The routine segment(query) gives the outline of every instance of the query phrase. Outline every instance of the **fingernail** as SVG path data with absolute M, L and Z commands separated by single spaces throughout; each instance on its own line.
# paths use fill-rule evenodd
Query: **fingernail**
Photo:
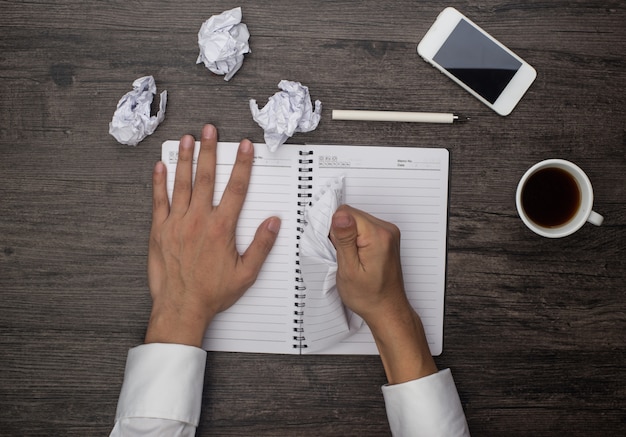
M 158 161 L 155 165 L 154 170 L 156 173 L 161 173 L 165 171 L 165 166 L 163 162 L 162 161 Z
M 281 224 L 281 220 L 278 218 L 272 218 L 268 223 L 268 230 L 269 230 L 273 233 L 278 234 Z
M 203 127 L 202 132 L 202 138 L 207 139 L 211 139 L 215 138 L 216 134 L 216 127 L 210 124 L 207 124 Z
M 248 154 L 249 152 L 250 154 L 253 149 L 253 146 L 251 142 L 248 140 L 242 140 L 242 142 L 240 144 L 240 148 L 241 152 Z
M 338 214 L 333 217 L 332 223 L 334 227 L 342 228 L 346 228 L 350 226 L 352 223 L 352 219 L 350 215 L 346 214 Z
M 194 146 L 194 138 L 190 135 L 186 135 L 181 138 L 180 144 L 183 148 L 187 149 L 195 147 Z

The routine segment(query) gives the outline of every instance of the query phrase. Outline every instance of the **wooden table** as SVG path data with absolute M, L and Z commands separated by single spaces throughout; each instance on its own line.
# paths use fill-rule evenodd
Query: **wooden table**
M 0 181 L 0 435 L 106 435 L 112 426 L 128 348 L 141 343 L 150 307 L 145 270 L 151 202 L 151 169 L 160 156 L 161 142 L 189 133 L 198 135 L 204 122 L 217 124 L 221 141 L 264 140 L 247 107 L 250 97 L 264 103 L 281 79 L 300 80 L 324 106 L 323 119 L 315 132 L 295 135 L 290 142 L 444 147 L 452 151 L 444 353 L 435 361 L 452 369 L 473 436 L 626 435 L 626 183 L 626 92 L 626 9 L 623 1 L 550 2 L 489 0 L 451 3 L 537 68 L 538 78 L 512 115 L 499 117 L 417 57 L 416 45 L 445 4 L 432 1 L 215 1 L 61 1 L 0 2 Z M 199 435 L 389 435 L 380 386 L 386 381 L 378 356 L 291 356 L 209 353 Z M 586 170 L 595 188 L 595 209 L 606 217 L 602 228 L 587 224 L 573 236 L 553 241 L 532 234 L 517 216 L 513 195 L 524 170 L 539 160 L 556 157 L 571 160 Z M 197 33 L 204 19 L 236 6 L 242 6 L 252 51 L 235 77 L 228 83 L 197 64 Z M 129 90 L 134 79 L 150 73 L 169 94 L 166 121 L 137 147 L 119 145 L 107 132 L 118 99 Z M 332 108 L 413 111 L 461 111 L 473 119 L 462 125 L 336 122 L 329 117 Z

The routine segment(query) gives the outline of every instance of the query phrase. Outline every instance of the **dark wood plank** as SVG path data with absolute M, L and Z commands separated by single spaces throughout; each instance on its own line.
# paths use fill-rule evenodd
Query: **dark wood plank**
M 145 268 L 150 212 L 150 174 L 162 141 L 198 131 L 207 120 L 218 125 L 222 141 L 262 140 L 262 132 L 249 116 L 248 99 L 267 100 L 281 79 L 301 80 L 324 105 L 323 120 L 315 132 L 296 135 L 290 142 L 447 147 L 451 152 L 449 244 L 444 353 L 436 363 L 452 368 L 473 435 L 620 435 L 626 433 L 626 301 L 623 296 L 626 273 L 625 109 L 626 69 L 626 11 L 622 1 L 553 2 L 485 0 L 454 5 L 535 66 L 540 76 L 510 117 L 498 117 L 418 58 L 415 46 L 444 5 L 439 2 L 309 1 L 235 2 L 107 2 L 62 0 L 54 2 L 0 2 L 0 151 L 0 206 L 0 435 L 104 435 L 111 428 L 128 348 L 141 343 L 150 307 Z M 378 357 L 306 357 L 211 353 L 208 359 L 200 435 L 388 435 L 380 387 L 385 378 Z M 574 236 L 555 241 L 539 238 L 524 228 L 515 211 L 514 194 L 517 181 L 532 163 L 553 156 L 573 160 L 587 172 L 595 188 L 595 209 L 606 216 L 601 229 L 588 224 Z M 198 27 L 211 15 L 241 5 L 251 33 L 251 50 L 240 72 L 228 84 L 196 63 Z M 116 103 L 137 77 L 151 73 L 170 96 L 166 119 L 156 132 L 135 148 L 119 145 L 107 132 Z M 455 126 L 330 121 L 332 108 L 467 112 L 472 122 Z

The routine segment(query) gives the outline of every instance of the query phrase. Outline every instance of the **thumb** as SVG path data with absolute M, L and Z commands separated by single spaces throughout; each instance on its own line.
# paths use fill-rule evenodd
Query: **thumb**
M 330 237 L 337 251 L 337 260 L 339 265 L 347 262 L 352 265 L 359 263 L 357 240 L 358 233 L 355 218 L 345 209 L 339 208 L 333 216 L 331 226 Z
M 270 217 L 263 222 L 258 228 L 252 242 L 242 256 L 243 263 L 255 279 L 263 264 L 272 249 L 277 238 L 281 223 L 281 220 L 277 217 Z

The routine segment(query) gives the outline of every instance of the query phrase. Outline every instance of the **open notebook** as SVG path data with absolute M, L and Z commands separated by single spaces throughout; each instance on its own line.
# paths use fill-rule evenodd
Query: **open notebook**
M 350 315 L 338 301 L 327 312 L 342 312 L 343 321 L 335 322 L 335 318 L 324 314 L 325 305 L 320 306 L 313 290 L 308 290 L 299 265 L 299 244 L 302 227 L 302 213 L 309 200 L 319 189 L 340 176 L 344 177 L 344 202 L 382 219 L 394 223 L 402 230 L 401 255 L 406 290 L 409 300 L 422 319 L 432 355 L 438 355 L 442 352 L 445 279 L 449 152 L 445 149 L 393 147 L 318 145 L 284 145 L 272 154 L 264 144 L 255 144 L 255 159 L 248 192 L 237 230 L 237 246 L 241 253 L 249 245 L 259 224 L 267 217 L 275 215 L 283 219 L 279 236 L 255 283 L 234 306 L 216 316 L 205 335 L 203 347 L 207 350 L 263 353 L 378 354 L 376 346 L 367 325 L 363 324 L 355 332 L 346 328 Z M 218 203 L 228 180 L 239 143 L 219 143 L 217 152 L 216 191 L 214 201 Z M 162 147 L 162 159 L 168 170 L 168 194 L 171 198 L 178 152 L 178 141 L 166 141 Z

